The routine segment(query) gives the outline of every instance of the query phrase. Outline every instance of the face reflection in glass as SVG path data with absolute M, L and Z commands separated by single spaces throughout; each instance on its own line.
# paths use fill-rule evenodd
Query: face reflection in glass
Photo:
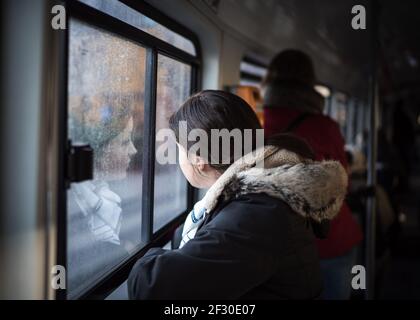
M 121 132 L 104 147 L 101 159 L 101 166 L 100 170 L 104 179 L 109 180 L 117 180 L 124 179 L 127 174 L 127 170 L 129 166 L 131 157 L 137 153 L 137 150 L 132 142 L 133 122 L 133 117 L 130 117 L 124 130 Z

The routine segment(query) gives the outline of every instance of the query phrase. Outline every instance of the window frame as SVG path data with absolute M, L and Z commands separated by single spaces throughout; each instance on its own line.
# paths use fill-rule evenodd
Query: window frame
M 143 1 L 125 0 L 118 0 L 122 3 L 191 41 L 195 47 L 196 55 L 194 56 L 172 45 L 103 12 L 78 1 L 65 1 L 67 17 L 67 27 L 70 19 L 75 19 L 116 35 L 142 46 L 146 49 L 146 63 L 144 107 L 144 150 L 150 150 L 143 153 L 142 202 L 142 223 L 139 229 L 141 236 L 141 242 L 138 249 L 127 258 L 119 263 L 103 276 L 97 280 L 82 294 L 74 299 L 105 299 L 109 294 L 126 280 L 130 271 L 137 260 L 145 254 L 150 247 L 162 246 L 172 239 L 173 231 L 181 224 L 192 207 L 196 198 L 196 190 L 188 183 L 187 190 L 187 207 L 186 211 L 172 219 L 157 231 L 153 233 L 154 185 L 156 126 L 156 104 L 158 56 L 160 54 L 191 66 L 191 94 L 201 89 L 201 47 L 197 36 L 190 30 Z M 57 233 L 57 264 L 67 267 L 67 191 L 69 184 L 67 177 L 67 156 L 70 145 L 68 138 L 68 87 L 69 31 L 68 27 L 63 34 L 62 44 L 63 68 L 63 77 L 60 82 L 60 88 L 62 92 L 59 112 L 60 122 L 59 139 L 62 143 L 59 152 L 59 158 L 60 168 L 58 173 L 60 190 L 58 198 Z M 65 301 L 68 297 L 66 289 L 56 290 L 56 299 Z

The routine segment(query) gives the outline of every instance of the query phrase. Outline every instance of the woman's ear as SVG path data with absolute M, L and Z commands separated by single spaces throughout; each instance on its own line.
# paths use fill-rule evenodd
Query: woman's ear
M 192 165 L 196 167 L 200 172 L 203 172 L 206 168 L 206 161 L 201 157 L 194 154 L 191 154 L 189 158 Z

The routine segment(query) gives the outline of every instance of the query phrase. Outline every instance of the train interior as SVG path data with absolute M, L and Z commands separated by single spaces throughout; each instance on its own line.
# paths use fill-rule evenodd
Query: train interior
M 324 113 L 339 123 L 350 165 L 350 185 L 348 203 L 363 229 L 364 237 L 358 253 L 358 264 L 365 266 L 369 278 L 366 290 L 354 290 L 350 299 L 420 299 L 420 84 L 420 53 L 419 2 L 412 0 L 357 1 L 252 0 L 95 0 L 66 1 L 45 0 L 1 1 L 2 42 L 0 168 L 0 299 L 127 299 L 126 280 L 133 263 L 152 246 L 170 248 L 174 230 L 181 225 L 192 206 L 205 193 L 188 185 L 177 166 L 157 163 L 155 157 L 160 145 L 155 132 L 166 127 L 168 118 L 192 93 L 205 89 L 218 89 L 233 92 L 248 101 L 263 124 L 262 99 L 264 93 L 262 84 L 272 57 L 283 49 L 292 48 L 304 51 L 313 59 L 318 82 L 316 89 L 325 99 Z M 88 212 L 95 190 L 102 190 L 108 207 L 118 208 L 119 215 L 109 215 L 112 226 L 100 234 L 108 240 L 100 247 L 93 242 L 86 226 L 75 218 L 77 211 Z M 65 266 L 66 286 L 58 290 L 51 286 L 52 274 L 57 274 L 57 267 Z M 355 5 L 365 10 L 365 27 L 355 28 L 352 23 Z M 111 110 L 116 103 L 120 106 L 117 116 L 128 120 L 127 125 L 121 128 Z M 76 144 L 86 136 L 96 139 L 94 145 Z M 118 145 L 108 141 L 129 140 Z

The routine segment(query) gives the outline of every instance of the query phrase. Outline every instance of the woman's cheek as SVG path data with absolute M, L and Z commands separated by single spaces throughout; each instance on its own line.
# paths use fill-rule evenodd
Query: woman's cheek
M 121 163 L 122 161 L 123 167 L 124 165 L 127 170 L 130 162 L 130 145 L 128 145 L 128 146 L 124 148 L 124 153 L 121 154 L 122 159 Z
M 197 182 L 195 177 L 195 173 L 193 167 L 190 162 L 185 151 L 184 150 L 180 148 L 178 154 L 178 159 L 180 168 L 188 182 L 195 187 L 198 187 Z
M 192 168 L 192 167 L 188 161 L 185 161 L 185 159 L 180 159 L 179 165 L 180 165 L 181 170 L 183 173 L 185 177 L 193 186 L 195 185 L 194 172 Z

